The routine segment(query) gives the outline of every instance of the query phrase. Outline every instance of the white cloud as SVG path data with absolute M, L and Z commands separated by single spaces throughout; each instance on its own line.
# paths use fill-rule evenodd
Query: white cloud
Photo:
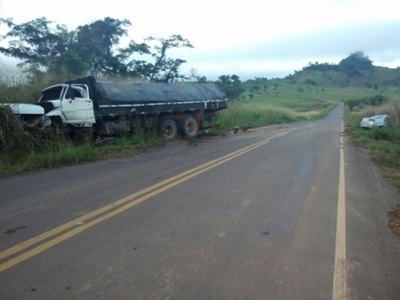
M 250 74 L 252 70 L 258 77 L 264 69 L 263 77 L 285 76 L 305 66 L 310 62 L 329 63 L 337 63 L 350 54 L 357 51 L 363 51 L 377 65 L 391 67 L 399 67 L 400 47 L 400 40 L 396 37 L 400 36 L 400 21 L 388 21 L 384 22 L 374 22 L 352 23 L 301 34 L 254 42 L 242 47 L 209 51 L 192 51 L 186 58 L 200 73 L 211 74 L 239 74 L 243 73 Z
M 222 0 L 218 1 L 212 0 L 195 1 L 183 0 L 133 0 L 128 3 L 123 0 L 104 1 L 98 0 L 71 0 L 61 5 L 43 0 L 28 1 L 24 0 L 0 0 L 0 16 L 5 17 L 13 17 L 17 23 L 31 20 L 42 16 L 61 24 L 65 24 L 71 29 L 108 16 L 120 19 L 129 19 L 132 23 L 130 38 L 138 42 L 150 35 L 164 37 L 174 34 L 180 34 L 191 41 L 195 48 L 175 52 L 199 70 L 220 70 L 222 74 L 226 70 L 252 70 L 257 71 L 264 66 L 273 71 L 281 65 L 281 70 L 290 71 L 289 65 L 298 68 L 296 62 L 302 62 L 306 59 L 322 61 L 320 58 L 331 60 L 347 55 L 352 51 L 363 50 L 375 60 L 392 64 L 399 49 L 398 44 L 389 43 L 387 32 L 383 30 L 381 39 L 375 31 L 372 37 L 369 31 L 361 33 L 362 38 L 356 38 L 357 43 L 351 41 L 354 35 L 349 35 L 347 31 L 357 31 L 357 24 L 378 23 L 387 20 L 400 20 L 398 12 L 398 1 L 392 0 L 284 0 L 276 1 L 248 0 L 244 2 Z M 389 38 L 397 41 L 398 35 Z

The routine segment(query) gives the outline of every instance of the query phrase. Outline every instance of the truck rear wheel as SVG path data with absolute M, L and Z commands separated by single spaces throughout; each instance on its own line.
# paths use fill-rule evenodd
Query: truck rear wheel
M 163 121 L 162 121 L 160 125 L 160 132 L 162 136 L 168 140 L 171 140 L 176 138 L 177 136 L 177 126 L 174 120 L 168 119 Z
M 188 138 L 193 138 L 197 136 L 199 131 L 199 125 L 197 121 L 194 117 L 190 116 L 188 116 L 179 123 L 180 132 L 183 137 Z

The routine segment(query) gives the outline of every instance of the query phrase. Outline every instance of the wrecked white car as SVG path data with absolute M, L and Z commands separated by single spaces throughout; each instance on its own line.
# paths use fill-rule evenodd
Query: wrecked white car
M 43 127 L 47 124 L 43 124 L 47 121 L 43 117 L 45 113 L 44 108 L 38 105 L 33 104 L 15 103 L 0 103 L 0 107 L 8 107 L 14 115 L 19 117 L 23 125 L 27 128 L 32 128 L 37 126 Z
M 369 117 L 364 118 L 361 120 L 360 127 L 363 128 L 367 129 L 379 127 L 384 127 L 388 126 L 389 122 L 389 116 L 385 114 L 381 115 L 376 115 Z

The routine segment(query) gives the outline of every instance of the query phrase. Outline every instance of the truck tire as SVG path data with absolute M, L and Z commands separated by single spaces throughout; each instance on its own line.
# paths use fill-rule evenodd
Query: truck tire
M 160 132 L 163 137 L 168 140 L 172 140 L 176 138 L 177 136 L 177 132 L 178 132 L 176 123 L 174 120 L 168 119 L 163 121 L 162 121 L 160 125 Z
M 188 138 L 193 138 L 197 136 L 199 131 L 199 125 L 197 121 L 194 117 L 190 116 L 189 116 L 184 119 L 180 121 L 179 125 L 180 133 L 183 137 Z

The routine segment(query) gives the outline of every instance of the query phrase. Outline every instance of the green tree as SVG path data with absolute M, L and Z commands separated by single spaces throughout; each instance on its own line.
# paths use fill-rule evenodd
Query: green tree
M 197 77 L 197 82 L 200 83 L 207 83 L 208 81 L 207 77 L 205 76 L 200 76 L 202 77 Z
M 223 75 L 219 76 L 217 83 L 225 92 L 228 98 L 235 99 L 237 99 L 239 96 L 244 90 L 242 83 L 239 77 L 239 76 L 235 75 Z
M 16 24 L 10 19 L 0 19 L 0 23 L 8 26 L 9 30 L 1 39 L 8 42 L 8 47 L 0 47 L 0 52 L 7 55 L 20 59 L 24 65 L 28 65 L 28 69 L 34 72 L 43 68 L 52 73 L 67 72 L 65 73 L 78 75 L 90 73 L 107 73 L 116 74 L 126 69 L 119 59 L 121 54 L 134 50 L 133 48 L 125 49 L 115 49 L 121 37 L 127 34 L 126 27 L 131 24 L 126 19 L 122 21 L 110 18 L 99 20 L 87 25 L 81 26 L 73 31 L 68 31 L 64 25 L 59 25 L 44 18 L 40 18 L 21 24 Z
M 28 64 L 33 68 L 48 67 L 57 64 L 61 56 L 67 51 L 71 39 L 71 35 L 68 31 L 65 26 L 55 24 L 49 21 L 45 18 L 39 18 L 25 23 L 19 24 L 13 23 L 12 19 L 8 19 L 0 18 L 0 23 L 5 25 L 10 29 L 5 35 L 0 36 L 1 40 L 4 40 L 8 42 L 8 47 L 0 47 L 0 53 L 20 59 L 23 63 Z
M 150 47 L 145 43 L 137 43 L 132 40 L 129 44 L 129 46 L 119 51 L 118 58 L 124 67 L 124 69 L 120 71 L 121 75 L 128 75 L 136 77 L 140 77 L 149 78 L 152 72 L 153 68 L 153 64 L 144 58 L 142 57 L 150 54 Z M 140 58 L 139 60 L 138 55 Z
M 179 69 L 182 64 L 186 62 L 185 60 L 181 59 L 173 59 L 167 57 L 167 53 L 170 49 L 175 48 L 193 48 L 192 44 L 188 40 L 184 38 L 180 35 L 172 35 L 167 38 L 162 38 L 150 37 L 145 40 L 153 43 L 151 54 L 154 60 L 151 71 L 149 75 L 149 80 L 154 81 L 171 82 L 179 78 L 185 78 L 179 74 Z
M 72 31 L 68 31 L 64 25 L 58 25 L 44 18 L 37 19 L 21 24 L 16 24 L 10 19 L 0 18 L 0 24 L 6 25 L 10 30 L 0 38 L 8 43 L 8 47 L 0 47 L 0 53 L 20 59 L 29 71 L 33 78 L 37 78 L 44 68 L 47 72 L 61 76 L 101 75 L 134 76 L 156 81 L 171 82 L 179 78 L 185 78 L 179 71 L 181 66 L 187 61 L 179 58 L 171 58 L 166 55 L 171 48 L 193 47 L 188 40 L 179 35 L 172 35 L 168 38 L 147 38 L 153 45 L 131 41 L 127 47 L 119 47 L 120 40 L 127 35 L 127 27 L 132 24 L 127 20 L 120 20 L 107 17 L 79 27 Z
M 127 20 L 120 20 L 107 17 L 102 20 L 98 20 L 86 25 L 78 27 L 75 31 L 76 40 L 73 41 L 74 51 L 81 59 L 89 64 L 89 72 L 93 74 L 109 74 L 116 75 L 127 72 L 126 67 L 121 60 L 121 52 L 130 54 L 137 49 L 129 46 L 128 48 L 122 49 L 116 49 L 117 46 L 121 38 L 127 35 L 127 27 L 132 24 Z
M 357 51 L 346 58 L 340 61 L 339 65 L 339 69 L 348 75 L 352 76 L 356 75 L 360 75 L 363 71 L 369 70 L 373 67 L 372 62 L 362 51 Z

